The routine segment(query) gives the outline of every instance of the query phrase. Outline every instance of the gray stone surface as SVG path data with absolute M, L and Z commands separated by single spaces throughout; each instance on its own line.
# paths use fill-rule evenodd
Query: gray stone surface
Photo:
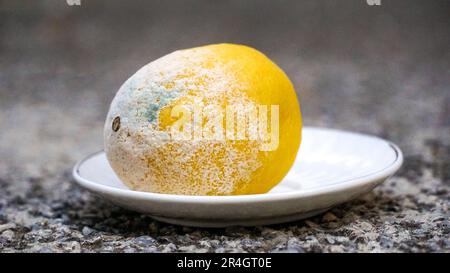
M 82 1 L 82 7 L 69 7 L 62 1 L 0 1 L 0 252 L 183 252 L 187 251 L 206 252 L 450 252 L 449 192 L 450 178 L 450 66 L 449 1 L 383 1 L 380 7 L 370 7 L 363 1 L 246 1 L 186 1 L 148 2 Z M 373 134 L 392 140 L 404 150 L 405 166 L 392 178 L 369 194 L 314 218 L 292 223 L 267 227 L 237 227 L 222 229 L 200 229 L 168 225 L 109 204 L 76 186 L 71 176 L 71 166 L 85 155 L 102 148 L 102 125 L 109 103 L 122 82 L 142 65 L 173 50 L 222 41 L 249 44 L 265 52 L 287 72 L 299 92 L 305 124 L 344 129 Z

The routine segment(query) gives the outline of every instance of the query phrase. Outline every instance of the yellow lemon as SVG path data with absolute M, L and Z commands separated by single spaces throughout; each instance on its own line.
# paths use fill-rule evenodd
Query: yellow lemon
M 106 120 L 104 132 L 105 150 L 110 164 L 119 177 L 132 189 L 160 193 L 195 195 L 229 195 L 265 193 L 282 180 L 294 162 L 301 140 L 301 114 L 295 91 L 292 84 L 284 72 L 261 52 L 246 46 L 230 44 L 216 44 L 173 52 L 144 66 L 124 83 L 113 100 Z

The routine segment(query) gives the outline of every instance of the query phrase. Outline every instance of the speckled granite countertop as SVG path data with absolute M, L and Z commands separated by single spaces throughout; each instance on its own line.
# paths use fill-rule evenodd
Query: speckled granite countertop
M 130 2 L 126 7 L 115 1 L 82 1 L 82 7 L 69 7 L 62 1 L 43 1 L 21 4 L 15 1 L 1 1 L 0 9 L 0 252 L 235 252 L 450 252 L 449 200 L 450 170 L 450 66 L 448 1 L 391 1 L 379 7 L 369 7 L 362 1 L 295 1 L 275 5 L 270 1 L 227 2 L 214 4 L 198 1 L 172 1 L 168 4 L 147 4 Z M 323 126 L 374 134 L 391 140 L 399 145 L 405 154 L 405 165 L 394 177 L 365 196 L 335 208 L 325 214 L 307 220 L 267 227 L 237 227 L 222 229 L 200 229 L 168 225 L 109 204 L 75 185 L 70 173 L 74 163 L 85 155 L 102 148 L 102 125 L 109 103 L 120 84 L 140 66 L 170 51 L 220 41 L 247 43 L 265 52 L 287 71 L 299 92 L 306 125 Z

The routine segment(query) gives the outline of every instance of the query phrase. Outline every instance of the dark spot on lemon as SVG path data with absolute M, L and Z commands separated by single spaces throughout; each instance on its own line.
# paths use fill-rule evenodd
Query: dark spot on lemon
M 118 116 L 114 118 L 112 125 L 112 129 L 115 133 L 116 132 L 120 129 L 120 117 Z

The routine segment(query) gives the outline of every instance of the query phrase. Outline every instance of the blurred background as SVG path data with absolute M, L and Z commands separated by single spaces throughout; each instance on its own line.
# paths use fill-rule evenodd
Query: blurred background
M 205 1 L 197 0 L 145 1 L 80 0 L 81 6 L 71 6 L 64 0 L 28 1 L 0 0 L 0 189 L 3 196 L 31 194 L 37 203 L 43 200 L 59 200 L 68 190 L 72 165 L 86 154 L 102 149 L 103 124 L 110 102 L 122 83 L 140 67 L 161 56 L 179 49 L 224 42 L 250 45 L 263 52 L 283 68 L 293 82 L 299 95 L 305 125 L 329 127 L 373 134 L 392 140 L 402 148 L 406 157 L 405 166 L 400 174 L 413 180 L 421 175 L 421 168 L 432 166 L 434 178 L 448 186 L 450 178 L 450 0 L 381 0 L 381 6 L 369 6 L 366 0 L 238 1 Z M 5 209 L 20 205 L 3 198 L 3 222 L 11 221 Z M 88 198 L 80 192 L 74 203 Z

